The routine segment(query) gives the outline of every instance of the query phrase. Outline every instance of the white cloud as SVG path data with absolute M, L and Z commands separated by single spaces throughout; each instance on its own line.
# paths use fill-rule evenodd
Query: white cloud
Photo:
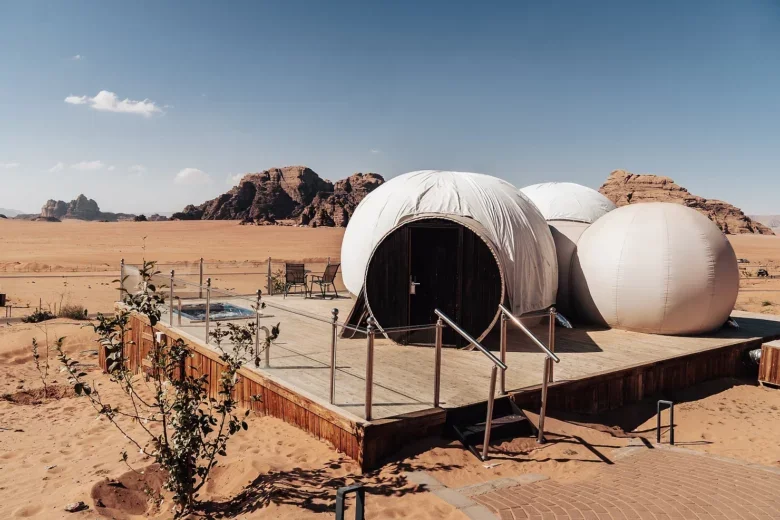
M 377 149 L 372 149 L 371 148 L 370 153 L 375 154 L 380 154 L 381 152 L 381 150 Z
M 76 61 L 80 61 L 84 59 L 84 56 L 78 54 L 71 57 L 71 60 Z
M 128 113 L 141 115 L 145 117 L 150 117 L 157 113 L 162 113 L 162 109 L 156 105 L 156 103 L 147 99 L 140 101 L 131 100 L 128 98 L 120 100 L 115 93 L 103 90 L 93 97 L 71 95 L 65 98 L 66 103 L 77 105 L 88 105 L 95 110 L 120 113 Z
M 17 168 L 21 164 L 17 162 L 8 162 L 6 163 L 0 163 L 0 168 L 5 169 L 12 169 Z
M 113 165 L 112 165 L 107 168 L 108 171 L 113 171 L 115 170 L 115 166 Z
M 228 176 L 226 181 L 230 186 L 234 186 L 238 185 L 241 180 L 244 176 L 244 174 L 237 174 L 233 175 Z
M 211 182 L 211 180 L 208 174 L 196 168 L 184 168 L 176 174 L 174 181 L 177 184 L 188 185 L 207 184 Z
M 65 164 L 62 162 L 58 162 L 52 167 L 48 170 L 48 172 L 53 173 L 59 172 L 65 168 Z
M 101 161 L 97 160 L 93 161 L 83 161 L 71 165 L 70 168 L 75 170 L 88 171 L 96 171 L 101 169 L 105 166 Z
M 128 168 L 129 173 L 133 174 L 134 175 L 142 175 L 147 170 L 145 166 L 138 164 L 134 165 L 133 165 Z

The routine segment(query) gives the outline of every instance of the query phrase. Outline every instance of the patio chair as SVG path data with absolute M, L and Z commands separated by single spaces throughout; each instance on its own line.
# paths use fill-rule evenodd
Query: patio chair
M 285 282 L 284 295 L 285 299 L 289 293 L 291 288 L 302 287 L 304 296 L 307 296 L 307 278 L 304 264 L 285 263 Z
M 313 287 L 315 284 L 319 286 L 322 298 L 326 298 L 326 290 L 328 286 L 332 287 L 336 297 L 339 296 L 335 286 L 335 280 L 340 264 L 329 264 L 324 272 L 322 276 L 316 275 L 312 275 L 309 280 L 310 285 L 309 288 L 309 294 L 313 296 Z

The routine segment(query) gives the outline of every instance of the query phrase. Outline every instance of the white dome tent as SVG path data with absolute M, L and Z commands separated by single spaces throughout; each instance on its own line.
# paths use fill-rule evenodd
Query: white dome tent
M 583 316 L 594 323 L 637 332 L 671 335 L 691 335 L 709 332 L 719 328 L 726 322 L 735 303 L 739 288 L 739 274 L 736 256 L 728 240 L 713 222 L 695 210 L 681 205 L 669 203 L 642 203 L 622 207 L 602 217 L 583 233 L 579 241 L 573 271 L 573 288 Z
M 372 192 L 359 204 L 350 220 L 343 239 L 341 256 L 344 283 L 350 292 L 363 298 L 367 308 L 381 328 L 434 323 L 433 308 L 440 308 L 458 322 L 467 332 L 480 339 L 488 333 L 498 318 L 498 303 L 507 303 L 514 314 L 519 315 L 549 307 L 554 303 L 557 283 L 557 266 L 552 236 L 542 216 L 534 205 L 511 184 L 495 177 L 474 173 L 426 170 L 408 173 L 392 179 Z
M 548 222 L 555 242 L 558 267 L 558 287 L 556 306 L 559 312 L 568 317 L 576 315 L 577 302 L 572 301 L 573 297 L 571 289 L 571 266 L 579 238 L 590 225 L 604 215 L 616 208 L 615 204 L 597 191 L 582 185 L 568 182 L 549 182 L 528 186 L 519 190 L 535 204 Z
M 522 188 L 521 192 L 529 198 L 538 208 L 547 221 L 570 221 L 591 224 L 602 216 L 616 208 L 615 204 L 596 190 L 575 183 L 565 182 L 550 182 L 532 185 Z

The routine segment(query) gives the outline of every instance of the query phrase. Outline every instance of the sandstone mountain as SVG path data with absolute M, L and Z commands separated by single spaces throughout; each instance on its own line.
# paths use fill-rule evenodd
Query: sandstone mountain
M 771 228 L 776 234 L 780 233 L 780 215 L 750 215 L 750 218 L 757 222 L 761 223 Z
M 90 221 L 105 220 L 109 221 L 130 220 L 135 216 L 130 214 L 118 213 L 101 212 L 99 207 L 95 200 L 88 198 L 82 194 L 68 203 L 64 201 L 58 201 L 51 199 L 46 202 L 42 208 L 40 216 L 45 219 L 77 219 Z
M 299 224 L 313 226 L 345 226 L 357 205 L 365 195 L 385 181 L 380 175 L 372 173 L 357 173 L 334 184 L 319 177 L 317 173 L 305 166 L 288 166 L 245 175 L 237 186 L 216 198 L 197 206 L 189 205 L 181 212 L 173 214 L 172 218 L 183 220 L 241 220 L 248 223 L 273 224 L 280 220 L 295 219 Z
M 678 185 L 669 177 L 645 174 L 635 174 L 622 170 L 615 170 L 609 176 L 599 191 L 618 206 L 644 202 L 667 202 L 681 204 L 695 209 L 708 217 L 726 234 L 738 234 L 751 233 L 773 235 L 773 231 L 768 227 L 751 219 L 739 209 L 723 201 L 712 199 L 707 199 L 689 193 L 687 189 Z

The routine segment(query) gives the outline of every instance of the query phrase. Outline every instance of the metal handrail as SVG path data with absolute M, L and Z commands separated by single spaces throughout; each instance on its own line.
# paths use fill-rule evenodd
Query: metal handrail
M 502 312 L 511 321 L 531 339 L 534 344 L 538 347 L 551 359 L 557 363 L 560 362 L 560 358 L 539 340 L 529 329 L 502 304 L 499 304 L 499 308 Z M 535 315 L 522 316 L 525 317 L 531 317 Z M 550 311 L 545 311 L 545 314 L 549 314 Z
M 533 333 L 515 316 L 503 304 L 499 304 L 499 309 L 502 315 L 501 320 L 501 355 L 502 359 L 506 358 L 507 339 L 506 338 L 506 322 L 510 321 L 514 324 L 529 337 L 535 345 L 541 349 L 546 356 L 544 360 L 542 388 L 541 403 L 539 417 L 537 442 L 542 443 L 545 441 L 544 436 L 544 424 L 546 415 L 546 411 L 548 391 L 548 385 L 553 379 L 553 367 L 552 362 L 558 363 L 561 359 L 554 353 L 555 345 L 555 328 L 557 313 L 555 308 L 551 307 L 545 311 L 549 317 L 549 348 L 539 341 Z M 505 380 L 505 374 L 502 372 L 501 383 L 501 393 L 506 395 Z
M 435 313 L 439 318 L 439 323 L 437 323 L 436 346 L 435 375 L 435 405 L 438 407 L 441 364 L 442 332 L 442 321 L 444 322 L 464 338 L 472 344 L 494 363 L 491 369 L 490 382 L 485 425 L 485 432 L 483 442 L 483 448 L 481 458 L 485 462 L 488 458 L 488 454 L 490 442 L 495 396 L 495 389 L 498 369 L 502 369 L 502 375 L 507 368 L 507 365 L 484 347 L 480 343 L 467 333 L 460 328 L 457 324 L 439 309 L 435 309 Z
M 484 347 L 475 339 L 458 326 L 457 324 L 439 309 L 435 309 L 435 314 L 440 317 L 443 321 L 471 344 L 472 344 L 494 363 L 494 365 L 503 370 L 507 370 L 507 365 L 499 359 L 491 352 Z

